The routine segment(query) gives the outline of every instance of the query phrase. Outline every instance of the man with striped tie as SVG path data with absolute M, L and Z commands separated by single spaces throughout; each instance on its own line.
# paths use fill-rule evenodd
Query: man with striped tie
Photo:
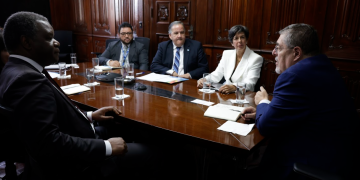
M 180 21 L 173 21 L 169 26 L 168 33 L 171 40 L 162 42 L 158 45 L 158 49 L 150 67 L 152 72 L 163 74 L 167 74 L 171 75 L 191 79 L 189 78 L 196 79 L 202 78 L 203 74 L 209 72 L 208 66 L 208 62 L 205 54 L 202 48 L 202 44 L 197 41 L 185 38 L 185 29 L 184 24 Z

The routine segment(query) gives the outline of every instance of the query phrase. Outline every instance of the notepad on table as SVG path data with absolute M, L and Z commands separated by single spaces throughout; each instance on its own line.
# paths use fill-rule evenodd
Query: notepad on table
M 218 106 L 211 106 L 205 111 L 204 116 L 210 117 L 227 120 L 231 121 L 235 121 L 240 117 L 241 113 L 241 111 L 239 111 L 231 109 Z
M 62 86 L 61 89 L 68 95 L 75 94 L 81 92 L 87 91 L 91 89 L 90 88 L 85 86 L 83 86 L 79 84 L 70 84 L 72 85 Z

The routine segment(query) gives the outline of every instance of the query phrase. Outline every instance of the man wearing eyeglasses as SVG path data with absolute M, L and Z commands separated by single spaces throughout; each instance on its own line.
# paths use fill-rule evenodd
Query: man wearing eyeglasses
M 297 179 L 297 174 L 293 173 L 294 163 L 301 164 L 329 172 L 347 179 L 358 176 L 356 172 L 359 166 L 359 154 L 357 146 L 359 139 L 358 132 L 359 122 L 353 102 L 341 76 L 328 57 L 321 53 L 317 32 L 312 26 L 305 24 L 293 24 L 279 31 L 280 36 L 272 53 L 275 57 L 276 63 L 276 72 L 280 74 L 276 81 L 271 102 L 269 101 L 268 94 L 263 87 L 256 94 L 255 99 L 256 109 L 252 107 L 244 109 L 245 120 L 254 119 L 259 132 L 270 140 L 261 162 L 259 175 L 264 177 L 256 179 Z
M 111 42 L 103 53 L 99 56 L 100 65 L 106 65 L 114 67 L 121 67 L 126 65 L 130 63 L 134 63 L 134 69 L 148 70 L 148 51 L 142 43 L 137 42 L 133 40 L 133 31 L 132 27 L 129 23 L 125 22 L 119 26 L 119 33 L 120 41 Z

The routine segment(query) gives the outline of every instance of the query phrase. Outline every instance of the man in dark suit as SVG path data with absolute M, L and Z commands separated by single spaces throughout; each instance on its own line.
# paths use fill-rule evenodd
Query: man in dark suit
M 199 79 L 202 78 L 203 74 L 209 72 L 206 56 L 202 48 L 202 44 L 197 41 L 185 38 L 185 27 L 181 21 L 173 21 L 169 26 L 168 32 L 171 40 L 162 42 L 158 45 L 158 49 L 150 67 L 152 72 L 163 74 L 168 74 L 173 76 L 177 76 L 185 78 Z
M 0 78 L 0 103 L 15 110 L 14 117 L 12 118 L 18 141 L 16 142 L 26 150 L 28 157 L 25 163 L 24 179 L 104 179 L 102 172 L 108 170 L 102 168 L 105 159 L 113 159 L 120 155 L 124 155 L 129 148 L 129 152 L 123 158 L 136 157 L 136 153 L 142 150 L 140 145 L 131 143 L 127 145 L 122 138 L 99 139 L 100 128 L 94 127 L 93 122 L 113 119 L 112 115 L 107 117 L 104 113 L 111 112 L 120 115 L 120 111 L 113 107 L 106 107 L 93 112 L 84 113 L 78 109 L 56 84 L 54 80 L 46 78 L 47 72 L 43 71 L 44 66 L 56 63 L 59 57 L 59 42 L 53 39 L 54 31 L 46 18 L 38 14 L 27 12 L 19 12 L 10 16 L 4 26 L 4 40 L 10 55 L 9 61 L 5 66 Z M 130 148 L 136 148 L 132 153 Z
M 270 138 L 268 146 L 260 163 L 262 179 L 294 179 L 296 174 L 291 174 L 295 162 L 330 172 L 347 178 L 354 177 L 359 166 L 359 153 L 356 147 L 359 141 L 357 129 L 359 124 L 354 105 L 343 80 L 339 73 L 330 60 L 325 55 L 320 53 L 320 48 L 316 31 L 312 26 L 305 24 L 293 24 L 279 31 L 280 36 L 272 53 L 276 58 L 276 72 L 280 75 L 276 81 L 272 101 L 270 102 L 266 90 L 262 87 L 255 97 L 256 109 L 251 107 L 244 110 L 245 119 L 255 118 L 255 124 L 263 136 Z
M 134 63 L 134 69 L 148 70 L 148 51 L 142 43 L 137 42 L 133 40 L 133 31 L 132 27 L 129 23 L 125 22 L 119 26 L 119 33 L 120 39 L 119 41 L 111 42 L 106 49 L 103 54 L 100 55 L 99 60 L 100 65 L 107 65 L 115 67 L 120 67 L 124 66 L 128 63 Z

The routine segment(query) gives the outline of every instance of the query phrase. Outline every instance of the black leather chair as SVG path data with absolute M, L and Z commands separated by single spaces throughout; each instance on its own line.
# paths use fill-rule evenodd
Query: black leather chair
M 6 163 L 5 171 L 6 175 L 3 179 L 12 180 L 16 180 L 20 177 L 17 176 L 16 168 L 14 164 L 16 162 L 24 162 L 25 156 L 25 152 L 17 145 L 18 143 L 15 132 L 12 125 L 10 120 L 14 113 L 12 109 L 4 106 L 0 104 L 0 138 L 1 145 L 0 152 L 0 161 L 5 161 Z
M 105 45 L 105 50 L 107 48 L 109 43 L 114 41 L 118 41 L 121 39 L 107 39 L 105 43 L 106 47 Z M 104 52 L 91 52 L 91 54 L 93 54 L 97 56 L 98 57 Z
M 55 39 L 60 42 L 60 47 L 59 62 L 62 62 L 71 63 L 70 53 L 73 53 L 73 36 L 72 31 L 56 30 L 54 33 L 54 39 Z
M 146 50 L 147 48 L 148 54 L 149 56 L 149 51 L 150 39 L 146 37 L 137 37 L 136 36 L 135 41 L 142 43 L 143 44 L 144 44 Z M 121 39 L 107 39 L 105 44 L 106 44 L 105 48 L 107 48 L 109 43 L 114 41 L 118 41 Z M 91 52 L 91 54 L 95 54 L 98 58 L 102 53 L 103 52 Z
M 145 49 L 148 51 L 148 56 L 149 54 L 149 48 L 150 42 L 150 38 L 144 37 L 136 37 L 135 40 L 136 41 L 141 43 L 144 44 Z

